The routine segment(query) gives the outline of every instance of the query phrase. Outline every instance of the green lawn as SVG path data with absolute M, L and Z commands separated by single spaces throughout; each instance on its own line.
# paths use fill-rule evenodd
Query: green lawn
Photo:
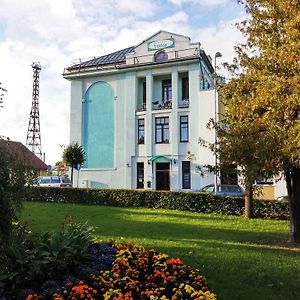
M 95 226 L 98 239 L 104 241 L 112 239 L 118 242 L 132 242 L 140 244 L 148 248 L 152 247 L 173 257 L 179 257 L 187 264 L 199 269 L 207 278 L 211 289 L 218 294 L 218 299 L 238 300 L 247 299 L 261 300 L 276 299 L 300 299 L 300 247 L 287 247 L 289 223 L 285 221 L 261 220 L 262 219 L 248 220 L 241 217 L 202 214 L 176 211 L 120 208 L 112 207 L 46 203 L 25 203 L 21 218 L 30 220 L 30 229 L 40 233 L 59 228 L 64 217 L 73 214 L 75 222 L 88 220 L 89 224 Z

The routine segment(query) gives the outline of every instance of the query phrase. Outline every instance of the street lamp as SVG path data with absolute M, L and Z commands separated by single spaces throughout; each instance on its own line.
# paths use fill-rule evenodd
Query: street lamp
M 214 92 L 214 100 L 215 104 L 214 117 L 215 124 L 216 124 L 218 120 L 217 119 L 218 101 L 217 100 L 217 81 L 216 64 L 217 58 L 223 57 L 221 56 L 223 55 L 219 52 L 216 52 L 214 58 L 214 72 L 213 76 Z M 217 189 L 218 173 L 216 168 L 215 173 L 215 177 L 214 186 L 215 194 L 217 194 Z M 217 147 L 217 136 L 216 127 L 215 130 L 215 134 L 214 139 L 215 147 Z M 217 152 L 215 152 L 215 166 L 217 169 Z

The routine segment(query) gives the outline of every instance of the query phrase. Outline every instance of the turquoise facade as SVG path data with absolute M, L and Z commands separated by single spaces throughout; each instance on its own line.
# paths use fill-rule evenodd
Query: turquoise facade
M 83 144 L 86 155 L 85 168 L 114 168 L 114 99 L 113 88 L 107 83 L 103 81 L 100 81 L 93 84 L 87 91 L 84 98 L 85 99 L 83 107 Z

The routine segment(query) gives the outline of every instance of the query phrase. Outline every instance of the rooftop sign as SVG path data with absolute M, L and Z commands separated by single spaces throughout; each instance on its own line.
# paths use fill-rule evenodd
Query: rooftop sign
M 175 40 L 172 38 L 168 38 L 170 39 L 165 39 L 156 41 L 148 42 L 148 51 L 150 51 L 162 49 L 169 48 L 173 48 L 175 44 Z

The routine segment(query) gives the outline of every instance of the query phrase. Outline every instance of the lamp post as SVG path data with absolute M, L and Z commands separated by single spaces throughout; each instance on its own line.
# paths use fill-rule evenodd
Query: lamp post
M 215 104 L 214 117 L 215 124 L 216 124 L 218 120 L 217 119 L 218 101 L 217 92 L 217 79 L 216 66 L 217 58 L 223 57 L 221 56 L 223 55 L 219 52 L 216 52 L 214 58 L 214 72 L 213 76 L 214 92 L 214 100 Z M 217 193 L 217 189 L 218 175 L 217 168 L 215 171 L 214 190 L 216 195 Z M 216 127 L 215 130 L 215 134 L 214 139 L 215 147 L 217 147 L 217 136 Z M 217 167 L 217 152 L 215 152 L 215 167 Z

